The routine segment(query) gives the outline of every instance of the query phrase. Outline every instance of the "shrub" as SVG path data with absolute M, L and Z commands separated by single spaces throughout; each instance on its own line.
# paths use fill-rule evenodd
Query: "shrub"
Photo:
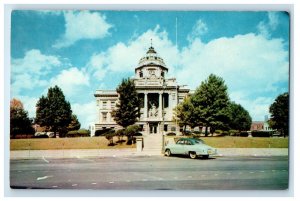
M 201 134 L 201 131 L 194 131 L 193 133 L 199 135 L 197 134 Z
M 40 134 L 42 135 L 33 136 L 33 138 L 48 138 L 50 137 L 46 134 Z
M 239 132 L 238 130 L 232 130 L 234 129 L 228 131 L 230 136 L 236 136 L 240 133 Z
M 268 137 L 272 136 L 272 131 L 252 131 L 251 133 L 253 137 Z
M 224 132 L 221 130 L 215 130 L 215 133 L 218 134 L 222 134 Z
M 105 128 L 107 129 L 97 130 L 95 132 L 95 136 L 102 136 L 109 131 L 113 130 L 110 128 Z
M 115 136 L 115 132 L 112 130 L 108 131 L 108 132 L 104 134 L 106 139 L 109 141 L 108 146 L 114 146 L 113 137 Z
M 188 130 L 184 131 L 181 133 L 185 136 L 191 136 L 192 134 L 192 132 Z
M 176 133 L 170 132 L 171 133 L 167 133 L 166 136 L 176 136 Z
M 66 137 L 89 137 L 90 135 L 90 131 L 85 129 L 81 129 L 79 130 L 69 131 L 66 135 Z
M 243 131 L 241 132 L 240 133 L 240 137 L 248 137 L 249 136 L 248 132 Z
M 125 129 L 120 129 L 115 132 L 115 136 L 119 137 L 118 138 L 117 144 L 118 143 L 122 143 L 126 141 L 122 139 L 124 138 L 123 137 L 125 134 Z
M 133 135 L 139 131 L 139 126 L 137 125 L 131 125 L 129 126 L 125 129 L 125 133 L 127 137 L 127 141 L 126 144 L 128 145 L 132 145 L 130 144 L 134 143 L 135 139 L 134 141 Z

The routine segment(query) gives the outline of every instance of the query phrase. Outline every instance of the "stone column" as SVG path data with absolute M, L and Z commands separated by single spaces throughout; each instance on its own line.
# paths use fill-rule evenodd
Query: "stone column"
M 162 115 L 162 92 L 160 92 L 159 95 L 159 108 L 158 113 L 159 111 L 159 116 L 161 119 Z
M 147 93 L 144 93 L 144 119 L 147 119 L 148 115 L 148 100 Z

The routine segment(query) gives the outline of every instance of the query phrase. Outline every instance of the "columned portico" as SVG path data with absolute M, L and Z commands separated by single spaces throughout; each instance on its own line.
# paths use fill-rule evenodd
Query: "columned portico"
M 148 93 L 144 93 L 144 119 L 146 120 L 148 117 Z
M 162 118 L 162 92 L 160 92 L 159 95 L 159 118 Z

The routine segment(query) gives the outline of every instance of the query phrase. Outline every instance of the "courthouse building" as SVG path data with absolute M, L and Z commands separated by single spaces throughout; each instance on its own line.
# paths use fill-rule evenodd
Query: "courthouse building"
M 183 86 L 178 85 L 176 78 L 167 78 L 168 68 L 161 57 L 159 57 L 152 45 L 148 50 L 145 56 L 140 59 L 136 68 L 135 69 L 135 76 L 133 79 L 140 99 L 142 99 L 141 114 L 139 120 L 136 124 L 140 126 L 140 131 L 143 135 L 154 134 L 161 134 L 171 132 L 179 133 L 178 132 L 180 128 L 174 120 L 174 109 L 189 93 L 191 91 Z M 109 128 L 116 129 L 121 128 L 114 120 L 111 114 L 116 107 L 116 104 L 118 100 L 118 93 L 114 90 L 100 90 L 96 90 L 95 95 L 98 114 L 97 122 L 91 127 L 91 134 L 95 133 L 95 131 Z

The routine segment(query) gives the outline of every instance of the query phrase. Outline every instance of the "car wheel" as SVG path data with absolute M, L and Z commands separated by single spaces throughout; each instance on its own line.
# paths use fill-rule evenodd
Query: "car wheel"
M 165 152 L 165 156 L 169 157 L 170 155 L 171 157 L 171 152 L 168 148 Z
M 189 152 L 189 154 L 190 158 L 195 159 L 197 156 L 195 152 Z

